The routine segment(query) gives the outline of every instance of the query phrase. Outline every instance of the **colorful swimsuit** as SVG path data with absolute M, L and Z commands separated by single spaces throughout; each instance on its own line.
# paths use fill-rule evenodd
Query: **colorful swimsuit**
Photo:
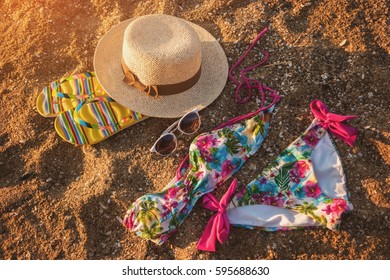
M 299 227 L 322 226 L 335 230 L 339 226 L 341 213 L 353 208 L 348 199 L 345 187 L 345 179 L 340 159 L 326 130 L 328 130 L 351 145 L 356 138 L 357 130 L 341 122 L 356 117 L 351 115 L 345 117 L 330 113 L 321 101 L 313 101 L 311 106 L 316 118 L 306 132 L 289 146 L 276 160 L 245 188 L 236 194 L 230 203 L 238 182 L 234 180 L 227 192 L 219 202 L 211 193 L 241 168 L 245 161 L 258 150 L 268 132 L 270 114 L 279 97 L 273 90 L 263 86 L 258 81 L 245 77 L 247 72 L 263 64 L 267 58 L 253 66 L 240 71 L 240 82 L 234 79 L 231 72 L 243 59 L 265 31 L 265 29 L 257 37 L 248 50 L 230 70 L 229 75 L 237 87 L 235 100 L 239 103 L 244 103 L 249 100 L 253 89 L 257 89 L 262 94 L 262 108 L 245 116 L 237 117 L 218 127 L 210 133 L 203 133 L 193 140 L 189 154 L 178 169 L 175 178 L 159 193 L 145 195 L 137 199 L 129 208 L 123 222 L 126 227 L 140 236 L 159 244 L 164 243 L 189 214 L 198 199 L 204 195 L 203 205 L 207 208 L 218 212 L 210 220 L 197 248 L 201 250 L 215 251 L 216 241 L 224 242 L 229 234 L 230 224 L 247 227 L 259 226 L 269 230 L 290 229 Z M 248 96 L 240 100 L 238 94 L 241 86 L 248 90 Z M 266 107 L 264 90 L 270 93 L 273 101 Z
M 284 150 L 258 177 L 235 195 L 229 204 L 227 203 L 234 193 L 237 184 L 236 180 L 232 183 L 226 195 L 218 202 L 211 193 L 205 196 L 203 204 L 206 208 L 217 211 L 208 224 L 204 233 L 198 244 L 199 250 L 215 251 L 215 244 L 218 239 L 222 244 L 226 239 L 229 232 L 229 224 L 247 227 L 257 226 L 269 230 L 285 230 L 303 227 L 326 227 L 332 230 L 338 229 L 342 213 L 352 209 L 352 205 L 348 199 L 346 188 L 346 181 L 340 159 L 327 131 L 327 129 L 352 146 L 357 134 L 357 130 L 342 122 L 346 120 L 356 118 L 356 116 L 341 116 L 330 113 L 324 104 L 317 100 L 311 103 L 311 108 L 316 117 L 307 130 Z

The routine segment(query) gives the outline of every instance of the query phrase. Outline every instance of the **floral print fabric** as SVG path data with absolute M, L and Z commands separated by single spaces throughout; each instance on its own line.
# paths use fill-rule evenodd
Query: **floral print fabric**
M 315 176 L 311 159 L 311 154 L 314 148 L 323 136 L 325 135 L 326 131 L 321 125 L 315 124 L 285 149 L 270 166 L 263 171 L 257 178 L 250 183 L 242 190 L 235 195 L 228 208 L 238 207 L 257 204 L 281 207 L 302 213 L 315 220 L 319 225 L 324 226 L 332 230 L 338 229 L 340 222 L 341 214 L 350 209 L 348 200 L 341 198 L 331 198 L 323 194 Z M 297 227 L 287 228 L 281 228 L 273 227 L 266 230 L 287 230 Z
M 204 133 L 195 138 L 190 146 L 188 167 L 181 171 L 183 176 L 179 178 L 175 177 L 160 193 L 143 195 L 133 203 L 128 210 L 124 219 L 124 225 L 130 230 L 142 237 L 161 245 L 173 233 L 189 214 L 196 202 L 201 196 L 214 190 L 239 170 L 249 156 L 254 154 L 258 149 L 268 133 L 269 119 L 270 114 L 261 114 L 240 123 L 213 131 L 209 133 Z

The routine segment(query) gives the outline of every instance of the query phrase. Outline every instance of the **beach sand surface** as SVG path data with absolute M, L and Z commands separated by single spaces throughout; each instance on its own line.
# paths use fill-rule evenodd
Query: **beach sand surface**
M 388 22 L 389 7 L 385 0 L 335 0 L 323 1 L 295 0 L 281 1 L 215 0 L 173 1 L 79 0 L 1 0 L 0 6 L 0 259 L 389 259 L 390 201 L 390 146 L 389 63 L 390 43 Z M 37 113 L 35 106 L 37 95 L 50 82 L 70 75 L 93 70 L 93 55 L 100 38 L 113 26 L 126 19 L 152 13 L 163 13 L 178 16 L 204 27 L 220 41 L 231 66 L 247 48 L 258 32 L 267 26 L 271 29 L 249 55 L 243 66 L 251 65 L 261 59 L 263 50 L 269 50 L 270 57 L 267 65 L 252 72 L 250 76 L 278 91 L 283 97 L 276 110 L 268 137 L 261 148 L 235 175 L 241 187 L 248 183 L 309 125 L 312 119 L 308 105 L 315 99 L 321 99 L 333 112 L 346 115 L 355 114 L 360 118 L 349 122 L 359 129 L 359 136 L 353 149 L 336 138 L 336 143 L 345 169 L 350 197 L 354 210 L 345 214 L 339 231 L 318 229 L 277 232 L 232 228 L 228 240 L 213 253 L 196 251 L 196 245 L 212 213 L 202 208 L 200 201 L 176 234 L 160 247 L 125 230 L 117 219 L 123 217 L 130 203 L 144 194 L 161 190 L 174 175 L 175 169 L 185 155 L 194 136 L 178 135 L 179 148 L 171 157 L 160 157 L 148 151 L 160 134 L 174 120 L 151 118 L 133 126 L 94 146 L 77 147 L 62 141 L 53 128 L 54 119 L 44 118 Z M 230 80 L 217 100 L 201 112 L 202 120 L 201 132 L 206 132 L 230 118 L 250 112 L 257 109 L 255 99 L 240 107 L 234 102 L 234 84 Z M 218 198 L 228 188 L 226 183 L 217 192 Z

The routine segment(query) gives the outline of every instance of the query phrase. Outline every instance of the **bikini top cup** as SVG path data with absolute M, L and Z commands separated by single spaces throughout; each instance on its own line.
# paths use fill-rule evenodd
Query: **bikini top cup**
M 316 117 L 307 130 L 284 150 L 277 158 L 252 181 L 245 187 L 233 196 L 238 181 L 234 181 L 219 203 L 211 193 L 204 197 L 204 206 L 209 209 L 217 211 L 208 224 L 204 233 L 198 244 L 198 250 L 215 251 L 217 239 L 221 244 L 225 241 L 229 232 L 229 224 L 247 227 L 259 226 L 267 230 L 286 230 L 303 227 L 317 227 L 321 226 L 334 230 L 339 228 L 341 216 L 345 211 L 352 210 L 352 205 L 348 199 L 346 188 L 346 182 L 340 158 L 327 130 L 352 146 L 357 136 L 357 129 L 342 122 L 346 120 L 356 118 L 356 116 L 342 116 L 330 113 L 326 107 L 321 101 L 316 100 L 311 103 L 312 111 Z
M 174 177 L 162 191 L 154 194 L 147 194 L 137 199 L 129 208 L 124 219 L 124 224 L 127 228 L 143 238 L 150 240 L 161 245 L 177 228 L 189 214 L 196 202 L 201 196 L 214 190 L 239 170 L 246 160 L 257 151 L 268 132 L 270 113 L 262 113 L 239 123 L 218 129 L 208 133 L 199 134 L 190 145 L 188 165 L 180 169 L 180 174 Z

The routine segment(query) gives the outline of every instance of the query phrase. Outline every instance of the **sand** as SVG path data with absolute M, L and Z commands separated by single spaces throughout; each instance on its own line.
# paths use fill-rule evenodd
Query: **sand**
M 123 0 L 59 1 L 2 0 L 0 7 L 0 259 L 389 259 L 390 199 L 390 147 L 389 62 L 390 42 L 388 25 L 389 7 L 384 0 L 277 1 L 217 0 L 127 1 Z M 267 26 L 271 29 L 253 51 L 245 65 L 254 64 L 264 49 L 270 52 L 269 65 L 255 71 L 251 76 L 278 91 L 283 97 L 274 116 L 269 136 L 257 154 L 250 158 L 236 176 L 242 186 L 249 182 L 310 124 L 309 104 L 314 98 L 324 101 L 332 111 L 342 114 L 357 114 L 360 118 L 351 122 L 360 132 L 354 149 L 336 139 L 346 173 L 349 191 L 354 210 L 344 215 L 340 231 L 335 232 L 325 229 L 273 232 L 233 228 L 227 241 L 215 254 L 196 251 L 197 241 L 212 214 L 198 204 L 176 234 L 160 247 L 125 231 L 116 217 L 123 217 L 129 204 L 141 195 L 162 189 L 174 175 L 174 171 L 185 154 L 193 137 L 179 135 L 179 149 L 171 156 L 163 158 L 149 152 L 150 146 L 173 120 L 151 118 L 125 130 L 95 146 L 77 147 L 63 141 L 55 132 L 52 119 L 40 117 L 35 108 L 35 100 L 41 89 L 53 80 L 93 69 L 93 54 L 99 39 L 114 25 L 128 18 L 152 13 L 166 13 L 187 19 L 201 25 L 219 39 L 232 65 L 246 49 L 257 33 Z M 211 105 L 201 112 L 203 123 L 200 132 L 208 131 L 223 121 L 256 109 L 256 101 L 238 107 L 234 101 L 234 86 L 229 81 L 220 97 Z M 217 194 L 227 189 L 226 184 Z

